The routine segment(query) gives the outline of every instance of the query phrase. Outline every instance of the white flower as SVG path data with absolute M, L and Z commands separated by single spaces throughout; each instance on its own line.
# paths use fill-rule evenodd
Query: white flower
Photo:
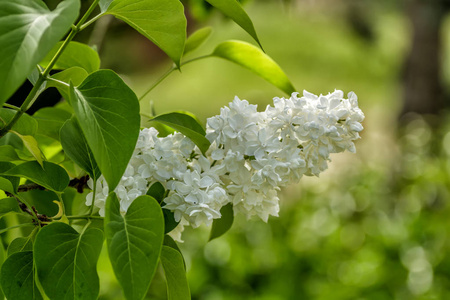
M 299 181 L 303 175 L 318 175 L 328 167 L 330 154 L 346 151 L 355 152 L 354 140 L 359 139 L 359 132 L 363 130 L 361 123 L 365 116 L 359 108 L 356 95 L 350 92 L 346 100 L 342 91 L 337 90 L 330 94 L 317 96 L 304 91 L 302 98 L 297 93 L 293 93 L 290 98 L 273 98 L 273 106 L 269 106 L 262 112 L 257 112 L 257 106 L 236 97 L 228 106 L 221 109 L 220 114 L 207 120 L 206 137 L 212 144 L 204 156 L 191 140 L 179 132 L 163 137 L 158 137 L 158 131 L 153 128 L 141 130 L 136 147 L 125 172 L 115 190 L 120 202 L 121 213 L 125 213 L 135 198 L 145 194 L 152 183 L 159 181 L 168 191 L 168 195 L 164 200 L 164 209 L 169 209 L 180 224 L 172 233 L 177 239 L 186 224 L 197 227 L 203 224 L 210 225 L 214 219 L 221 218 L 220 209 L 225 205 L 232 202 L 235 213 L 242 213 L 248 217 L 257 216 L 266 222 L 270 215 L 277 216 L 279 211 L 279 199 L 277 195 L 279 188 Z M 104 215 L 105 201 L 108 195 L 108 186 L 102 175 L 97 182 L 94 205 L 100 208 L 100 215 Z M 85 205 L 92 205 L 94 192 L 87 196 Z M 90 179 L 89 186 L 93 189 L 93 183 Z

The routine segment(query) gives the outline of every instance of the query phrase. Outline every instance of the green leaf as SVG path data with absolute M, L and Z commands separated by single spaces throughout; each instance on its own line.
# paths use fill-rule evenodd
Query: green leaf
M 180 252 L 172 248 L 167 246 L 163 246 L 161 253 L 161 261 L 164 271 L 167 283 L 168 300 L 191 300 L 189 286 L 187 281 L 183 258 Z
M 68 186 L 69 182 L 69 177 L 64 169 L 56 164 L 45 161 L 43 163 L 44 169 L 35 161 L 30 161 L 16 166 L 0 175 L 7 175 L 11 176 L 24 177 L 52 191 L 58 192 L 62 192 Z
M 57 88 L 59 92 L 64 99 L 69 99 L 69 84 L 71 81 L 73 85 L 76 86 L 80 85 L 88 75 L 88 72 L 82 68 L 78 67 L 74 67 L 67 69 L 57 73 L 49 78 L 56 79 L 47 81 L 47 87 L 53 87 Z
M 220 211 L 221 215 L 221 218 L 215 219 L 213 220 L 213 224 L 212 226 L 210 235 L 209 240 L 210 241 L 221 236 L 225 233 L 230 229 L 232 225 L 234 220 L 234 216 L 232 204 L 231 203 L 222 207 Z
M 152 121 L 156 121 L 160 123 L 164 124 L 178 131 L 183 134 L 194 142 L 202 152 L 204 154 L 208 149 L 210 145 L 209 140 L 205 138 L 206 133 L 202 126 L 198 123 L 196 119 L 186 113 L 174 112 L 170 113 L 159 115 L 152 119 Z
M 42 1 L 24 0 L 17 0 L 13 1 L 5 0 L 0 0 L 0 106 L 6 101 L 25 80 L 36 66 L 71 27 L 72 24 L 78 16 L 80 5 L 79 0 L 65 0 L 58 5 L 55 10 L 50 11 Z
M 43 299 L 35 283 L 35 272 L 33 262 L 33 251 L 26 251 L 15 253 L 8 257 L 1 268 L 0 280 L 3 291 L 7 299 L 22 300 L 32 300 Z
M 252 36 L 252 37 L 260 46 L 262 50 L 261 44 L 258 38 L 253 24 L 250 18 L 237 0 L 205 0 L 210 4 L 220 10 L 223 14 L 231 19 L 248 33 Z
M 0 199 L 0 217 L 10 212 L 21 212 L 17 200 L 14 198 L 10 197 L 8 198 Z M 5 178 L 0 178 L 0 180 L 3 179 Z
M 44 214 L 48 216 L 53 216 L 57 214 L 60 207 L 52 201 L 58 200 L 58 196 L 53 191 L 45 190 L 33 189 L 19 194 L 22 200 L 26 201 L 30 206 L 34 206 L 39 213 Z M 66 193 L 67 189 L 66 190 L 63 195 Z
M 0 177 L 0 190 L 3 190 L 13 194 L 16 192 L 20 182 L 20 179 L 16 177 L 7 176 L 4 176 Z M 15 167 L 16 165 L 12 163 L 3 161 L 0 161 L 0 174 L 6 172 L 11 169 Z
M 7 257 L 6 252 L 2 244 L 0 244 L 0 265 L 4 265 L 3 264 L 6 258 Z M 5 297 L 0 287 L 0 299 L 5 299 Z M 0 280 L 0 284 L 1 286 L 1 282 Z M 1 278 L 1 274 L 0 276 Z
M 23 114 L 19 119 L 14 125 L 11 129 L 23 135 L 29 135 L 34 136 L 36 132 L 38 127 L 38 123 L 33 118 L 26 114 Z M 9 123 L 16 113 L 16 111 L 9 109 L 4 108 L 0 108 L 0 117 L 5 123 Z
M 140 127 L 139 102 L 135 94 L 122 80 L 118 75 L 109 70 L 100 70 L 89 75 L 78 88 L 70 87 L 70 101 L 80 126 L 97 163 L 108 184 L 111 191 L 116 187 L 124 172 L 135 148 L 139 133 Z
M 19 237 L 13 240 L 9 245 L 7 251 L 7 255 L 10 256 L 13 254 L 18 252 L 31 251 L 33 250 L 33 246 L 32 242 L 31 237 Z
M 163 207 L 164 223 L 164 233 L 167 233 L 171 232 L 174 228 L 178 226 L 179 222 L 176 221 L 173 212 L 167 209 L 164 209 Z
M 14 148 L 10 145 L 3 145 L 1 146 L 0 147 L 0 161 L 13 161 L 20 160 Z
M 100 59 L 98 53 L 93 49 L 87 45 L 82 43 L 72 41 L 68 44 L 56 63 L 53 67 L 53 69 L 59 69 L 63 70 L 68 69 L 72 67 L 78 67 L 82 68 L 88 72 L 86 73 L 91 73 L 98 70 L 100 66 Z M 43 67 L 47 67 L 53 57 L 57 52 L 61 46 L 63 42 L 58 42 L 40 63 Z
M 106 12 L 109 6 L 113 0 L 99 0 L 99 5 L 101 12 L 102 13 Z
M 212 55 L 218 57 L 231 61 L 243 67 L 248 69 L 263 78 L 289 95 L 295 91 L 295 89 L 284 72 L 282 70 L 272 59 L 258 48 L 248 43 L 240 41 L 227 41 L 219 44 L 215 49 Z
M 101 230 L 85 226 L 83 230 L 79 233 L 70 226 L 61 222 L 55 222 L 42 228 L 36 237 L 34 248 L 35 254 L 35 262 L 39 280 L 46 294 L 52 299 L 81 299 L 86 300 L 93 299 L 97 299 L 99 292 L 99 279 L 96 268 L 103 243 L 103 234 Z
M 186 54 L 196 49 L 202 44 L 205 42 L 207 38 L 211 35 L 212 31 L 212 27 L 208 26 L 200 29 L 191 34 L 188 38 L 184 49 L 184 54 Z
M 52 107 L 46 107 L 37 111 L 32 117 L 38 122 L 38 129 L 37 133 L 42 135 L 47 136 L 59 141 L 60 139 L 59 133 L 61 128 L 66 121 L 71 118 L 72 115 L 68 112 L 64 110 Z
M 157 267 L 164 236 L 164 224 L 162 211 L 160 206 L 156 200 L 149 196 L 141 196 L 135 199 L 129 207 L 125 216 L 121 215 L 119 202 L 115 193 L 111 193 L 106 202 L 105 229 L 109 255 L 115 274 L 124 291 L 125 296 L 127 300 L 143 299 L 146 294 Z
M 90 177 L 96 180 L 100 177 L 101 173 L 98 167 L 93 155 L 81 130 L 75 118 L 71 118 L 62 126 L 61 131 L 61 144 L 66 155 L 79 166 L 88 173 Z
M 150 40 L 168 55 L 174 61 L 177 66 L 180 66 L 180 60 L 183 53 L 186 36 L 186 20 L 182 3 L 178 0 L 143 0 L 139 1 L 131 0 L 113 0 L 106 11 L 106 14 L 111 14 L 124 21 Z M 103 1 L 103 8 L 107 6 L 107 1 Z
M 147 195 L 153 197 L 157 202 L 161 204 L 165 196 L 166 191 L 163 185 L 159 182 L 155 182 L 155 183 L 151 185 L 146 194 Z M 173 230 L 173 229 L 180 223 L 175 221 L 174 214 L 172 211 L 163 208 L 162 213 L 163 211 L 164 221 L 164 233 L 167 233 Z
M 164 198 L 165 192 L 166 192 L 164 186 L 159 182 L 155 182 L 155 183 L 151 185 L 146 194 L 147 195 L 152 197 L 160 203 L 161 203 Z
M 11 182 L 5 178 L 1 177 L 0 178 L 0 190 L 11 193 L 15 193 L 15 190 Z
M 42 152 L 39 147 L 38 143 L 34 137 L 29 135 L 22 135 L 17 132 L 13 131 L 10 131 L 19 137 L 22 141 L 25 146 L 41 166 L 43 166 L 43 162 L 45 158 Z

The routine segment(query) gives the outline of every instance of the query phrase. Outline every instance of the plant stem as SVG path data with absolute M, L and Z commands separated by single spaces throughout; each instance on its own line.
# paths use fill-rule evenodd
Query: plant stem
M 139 96 L 139 101 L 140 101 L 157 86 L 164 80 L 174 71 L 178 69 L 174 64 L 173 66 L 154 83 L 140 98 Z M 211 53 L 210 55 L 206 55 L 194 58 L 181 63 L 180 66 L 180 67 L 190 63 L 196 61 L 207 58 L 212 57 Z
M 18 228 L 26 226 L 35 226 L 35 224 L 31 223 L 24 223 L 16 225 L 6 228 L 0 230 L 0 234 L 1 234 L 11 229 Z
M 16 106 L 6 103 L 4 103 L 3 106 L 9 108 L 14 109 L 12 110 L 20 111 L 20 108 Z
M 62 216 L 65 216 L 65 207 L 64 202 L 62 198 L 61 193 L 56 193 L 57 196 L 61 204 L 62 214 Z
M 37 214 L 33 208 L 33 207 L 28 204 L 25 200 L 18 196 L 18 194 L 14 194 L 13 196 L 26 206 L 28 208 L 29 212 L 38 224 L 42 223 L 41 222 Z
M 99 14 L 94 17 L 85 23 L 83 24 L 79 27 L 79 31 L 82 31 L 83 30 L 90 25 L 96 21 L 105 14 L 102 13 L 100 14 Z
M 80 216 L 67 216 L 68 219 L 99 219 L 103 220 L 104 218 L 105 217 L 97 216 L 86 215 L 82 215 Z
M 48 75 L 59 58 L 63 52 L 70 42 L 80 30 L 81 27 L 86 20 L 98 4 L 99 0 L 94 0 L 89 8 L 80 20 L 75 27 L 73 24 L 71 31 L 46 68 L 39 77 L 34 86 L 23 103 L 20 108 L 13 117 L 8 124 L 0 130 L 0 138 L 4 136 L 13 126 L 18 120 L 28 109 L 30 105 L 37 96 L 38 91 L 40 90 L 41 86 L 46 80 Z
M 47 81 L 51 81 L 56 82 L 58 83 L 66 86 L 69 87 L 69 84 L 63 81 L 58 80 L 54 78 L 49 77 L 48 76 Z
M 148 94 L 158 85 L 172 73 L 176 68 L 177 67 L 173 66 L 164 74 L 148 89 L 139 99 L 140 102 L 147 94 Z
M 93 188 L 93 194 L 92 201 L 89 213 L 90 216 L 94 215 L 93 214 L 94 206 L 95 202 L 96 190 L 97 184 L 97 180 L 94 179 Z

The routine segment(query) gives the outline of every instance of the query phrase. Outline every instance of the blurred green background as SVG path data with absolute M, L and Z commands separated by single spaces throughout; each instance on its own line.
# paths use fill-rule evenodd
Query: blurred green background
M 340 89 L 346 93 L 353 91 L 358 95 L 360 106 L 366 115 L 362 137 L 356 144 L 357 154 L 340 154 L 332 157 L 331 167 L 318 178 L 303 178 L 299 184 L 282 190 L 280 218 L 269 218 L 268 223 L 237 217 L 231 230 L 225 236 L 207 243 L 209 228 L 187 229 L 183 235 L 185 242 L 180 245 L 186 260 L 192 298 L 200 300 L 238 300 L 355 299 L 359 300 L 408 299 L 450 299 L 449 221 L 450 217 L 450 123 L 445 112 L 446 94 L 450 85 L 450 68 L 448 56 L 450 27 L 445 1 L 435 0 L 374 1 L 366 0 L 254 0 L 245 2 L 244 7 L 252 19 L 266 53 L 279 63 L 300 93 L 304 90 L 318 94 Z M 142 111 L 150 113 L 152 101 L 156 114 L 180 109 L 192 112 L 204 122 L 236 96 L 258 105 L 261 110 L 271 103 L 274 96 L 287 96 L 250 72 L 223 60 L 212 58 L 187 65 L 179 72 L 174 73 L 141 101 Z M 100 41 L 103 68 L 111 68 L 117 71 L 140 97 L 170 66 L 171 62 L 152 45 L 119 21 L 107 20 L 94 29 L 94 41 Z M 214 28 L 213 35 L 201 48 L 190 54 L 191 58 L 210 53 L 219 42 L 229 39 L 239 39 L 253 43 L 248 35 L 235 24 L 196 0 L 187 1 L 190 32 L 207 24 Z M 104 250 L 100 260 L 101 299 L 123 299 Z M 155 278 L 155 291 L 148 299 L 165 299 L 165 294 Z M 102 26 L 110 28 L 104 36 Z

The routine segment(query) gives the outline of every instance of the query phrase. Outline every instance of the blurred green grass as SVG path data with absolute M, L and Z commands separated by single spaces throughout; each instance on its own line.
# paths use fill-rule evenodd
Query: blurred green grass
M 394 11 L 378 11 L 374 18 L 375 41 L 369 42 L 358 37 L 340 15 L 332 10 L 302 10 L 286 12 L 278 2 L 253 2 L 245 8 L 253 20 L 265 50 L 285 71 L 300 93 L 303 89 L 318 94 L 340 89 L 346 92 L 353 91 L 359 96 L 361 109 L 366 113 L 365 130 L 357 144 L 358 153 L 334 156 L 330 168 L 319 178 L 303 178 L 301 184 L 282 190 L 280 218 L 271 218 L 268 223 L 256 220 L 248 221 L 238 217 L 230 232 L 207 244 L 208 228 L 187 229 L 181 247 L 186 259 L 193 299 L 210 300 L 252 299 L 257 300 L 338 299 L 450 299 L 450 261 L 446 255 L 450 248 L 447 230 L 449 189 L 450 139 L 446 129 L 434 134 L 420 117 L 409 125 L 397 141 L 396 128 L 397 112 L 401 104 L 400 76 L 403 60 L 408 50 L 410 33 L 404 16 Z M 250 72 L 228 62 L 213 58 L 185 66 L 180 73 L 174 73 L 147 96 L 141 103 L 143 112 L 150 112 L 149 100 L 153 101 L 157 114 L 180 109 L 190 111 L 204 121 L 237 96 L 259 105 L 260 110 L 271 103 L 274 96 L 287 96 Z M 230 39 L 252 40 L 233 23 L 217 17 L 210 20 L 215 32 L 205 45 L 189 57 L 194 57 L 210 53 L 219 42 Z M 113 276 L 105 252 L 100 260 L 101 299 L 123 299 Z M 170 67 L 168 63 L 146 73 L 127 74 L 125 78 L 139 96 Z M 159 295 L 148 299 L 164 299 L 164 291 L 158 290 Z

